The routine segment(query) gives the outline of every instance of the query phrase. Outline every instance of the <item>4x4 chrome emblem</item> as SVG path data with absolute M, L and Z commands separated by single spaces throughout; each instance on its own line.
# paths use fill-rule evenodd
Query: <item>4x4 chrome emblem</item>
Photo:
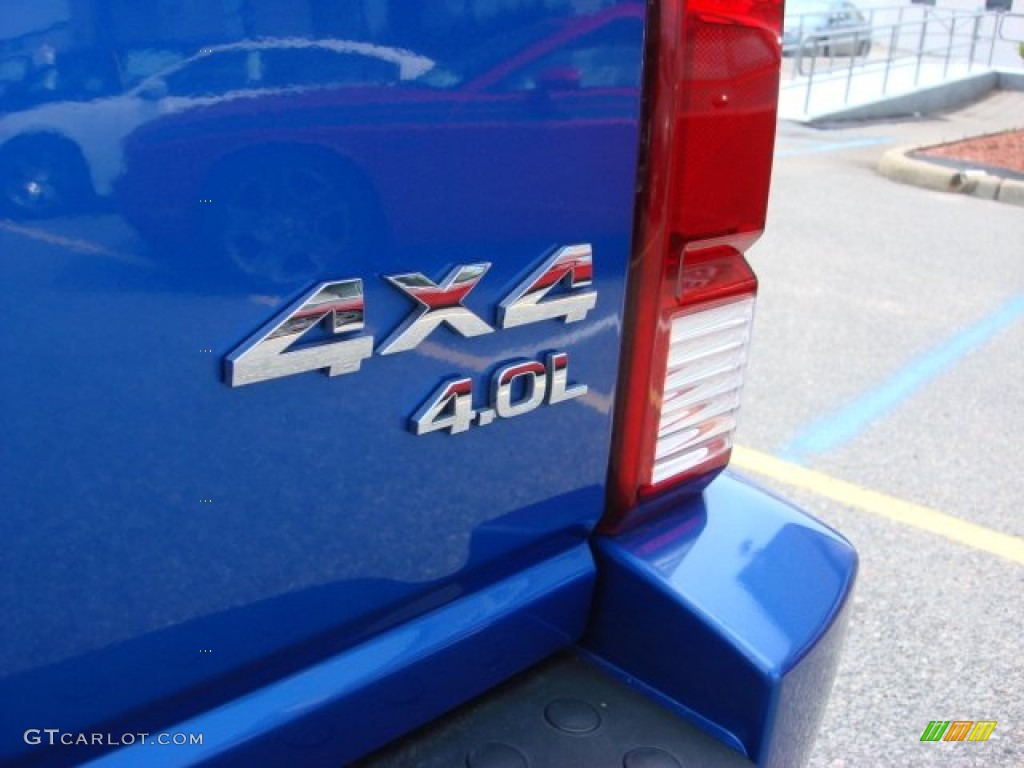
M 420 273 L 406 274 L 386 277 L 386 279 L 420 304 L 422 309 L 416 314 L 412 315 L 382 343 L 378 354 L 386 355 L 411 350 L 427 337 L 434 329 L 445 323 L 463 336 L 470 337 L 490 333 L 495 330 L 462 304 L 463 300 L 477 284 L 490 267 L 489 262 L 455 267 L 438 286 Z
M 234 387 L 315 370 L 323 370 L 332 376 L 355 372 L 374 351 L 374 337 L 358 334 L 364 329 L 365 307 L 362 279 L 347 279 L 322 283 L 306 293 L 238 347 L 225 360 L 226 383 Z M 596 304 L 597 291 L 586 290 L 592 283 L 592 247 L 588 243 L 557 248 L 497 306 L 497 328 L 508 328 L 560 317 L 567 323 L 581 321 Z M 383 341 L 376 351 L 381 356 L 412 350 L 442 324 L 468 338 L 497 330 L 462 304 L 490 267 L 489 262 L 456 266 L 438 284 L 419 272 L 384 277 L 417 304 L 417 309 Z M 301 342 L 316 326 L 324 330 L 316 341 Z M 560 283 L 570 292 L 552 297 L 547 296 Z

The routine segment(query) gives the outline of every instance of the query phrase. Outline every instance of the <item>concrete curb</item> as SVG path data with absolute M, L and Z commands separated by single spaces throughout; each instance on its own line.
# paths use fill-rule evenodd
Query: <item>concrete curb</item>
M 981 170 L 963 170 L 928 162 L 922 159 L 910 157 L 909 154 L 923 148 L 918 146 L 905 146 L 891 149 L 884 153 L 878 164 L 878 172 L 895 181 L 938 191 L 968 194 L 978 197 L 1024 207 L 1024 182 L 1007 178 Z
M 956 108 L 978 100 L 994 90 L 1024 91 L 1024 68 L 1017 70 L 995 68 L 949 79 L 944 82 L 925 86 L 906 92 L 889 95 L 851 105 L 847 105 L 814 115 L 780 113 L 780 118 L 814 126 L 827 126 L 850 121 L 892 119 L 915 115 L 925 115 Z

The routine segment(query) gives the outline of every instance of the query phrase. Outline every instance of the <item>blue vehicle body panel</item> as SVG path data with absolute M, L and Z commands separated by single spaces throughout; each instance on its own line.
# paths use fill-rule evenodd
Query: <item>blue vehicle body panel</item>
M 569 644 L 583 629 L 593 574 L 593 562 L 586 544 L 488 586 L 466 597 L 376 636 L 365 643 L 186 722 L 172 725 L 170 733 L 204 733 L 204 744 L 165 750 L 146 744 L 119 750 L 89 764 L 99 768 L 140 765 L 185 766 L 202 760 L 221 765 L 342 766 L 505 679 L 537 659 Z
M 0 173 L 4 174 L 0 306 L 5 327 L 0 352 L 11 365 L 1 377 L 3 498 L 0 609 L 9 618 L 0 655 L 0 762 L 42 755 L 19 734 L 46 721 L 74 731 L 146 730 L 189 718 L 580 546 L 602 512 L 636 169 L 643 34 L 643 3 L 621 3 L 596 11 L 524 0 L 466 16 L 435 2 L 246 0 L 226 10 L 218 4 L 14 1 L 1 9 Z M 381 356 L 380 345 L 418 306 L 384 278 L 417 271 L 438 283 L 455 265 L 492 264 L 463 304 L 493 327 L 499 303 L 556 247 L 580 243 L 593 247 L 595 306 L 581 323 L 553 319 L 467 338 L 442 325 L 409 353 Z M 364 281 L 366 329 L 378 351 L 354 373 L 329 377 L 313 371 L 233 389 L 223 381 L 223 359 L 312 285 L 352 277 Z M 494 370 L 513 360 L 540 360 L 554 351 L 568 353 L 570 382 L 588 386 L 588 396 L 452 434 L 413 435 L 408 419 L 448 376 L 472 378 L 479 408 Z M 577 635 L 587 591 L 576 590 L 577 610 L 550 614 L 554 634 Z M 85 62 L 114 61 L 118 84 L 91 74 Z M 544 654 L 536 649 L 513 655 L 524 666 Z
M 0 324 L 0 526 L 0 613 L 0 765 L 131 764 L 340 764 L 354 759 L 574 642 L 591 626 L 588 648 L 752 756 L 775 754 L 790 710 L 787 685 L 826 641 L 852 576 L 852 555 L 824 529 L 725 478 L 666 518 L 697 527 L 649 557 L 644 533 L 592 545 L 594 527 L 603 512 L 641 129 L 641 74 L 647 4 L 641 0 L 550 2 L 543 0 L 242 0 L 230 3 L 112 0 L 7 0 L 0 9 Z M 372 353 L 355 371 L 329 377 L 315 370 L 231 388 L 224 362 L 285 309 L 324 281 L 361 280 Z M 414 434 L 410 421 L 443 380 L 469 379 L 476 409 L 491 404 L 491 378 L 512 361 L 544 361 L 555 351 L 569 355 L 568 383 L 587 386 L 587 394 L 492 421 L 477 419 L 461 434 Z M 746 675 L 756 684 L 747 697 L 720 702 L 666 655 L 630 672 L 636 650 L 608 633 L 621 599 L 663 603 L 669 613 L 643 622 L 690 629 L 693 653 L 711 653 L 729 685 Z M 555 317 L 501 329 L 500 305 L 556 248 L 583 243 L 592 249 L 595 306 L 578 322 Z M 386 278 L 417 273 L 437 284 L 458 265 L 490 265 L 462 303 L 493 331 L 470 337 L 443 323 L 408 352 L 381 353 L 418 304 Z M 117 734 L 203 731 L 204 747 L 117 747 Z M 777 595 L 802 578 L 804 562 L 835 580 L 813 582 L 795 610 Z M 32 741 L 26 730 L 115 736 L 83 747 Z M 750 551 L 735 537 L 749 524 Z
M 843 538 L 785 502 L 727 472 L 679 510 L 620 537 L 595 539 L 598 587 L 589 611 L 581 611 L 594 587 L 595 565 L 585 544 L 373 638 L 363 644 L 192 719 L 167 727 L 170 733 L 205 734 L 203 746 L 164 750 L 141 744 L 91 762 L 97 768 L 138 765 L 188 765 L 203 759 L 217 765 L 341 765 L 457 703 L 468 690 L 478 693 L 521 667 L 525 659 L 571 643 L 587 624 L 580 650 L 761 766 L 783 768 L 804 764 L 823 713 L 847 623 L 858 558 Z M 575 625 L 564 632 L 558 629 L 569 616 Z

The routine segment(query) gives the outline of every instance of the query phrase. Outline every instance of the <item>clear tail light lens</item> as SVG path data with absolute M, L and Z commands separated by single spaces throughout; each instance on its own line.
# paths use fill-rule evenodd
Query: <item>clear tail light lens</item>
M 752 297 L 674 316 L 671 322 L 669 348 L 650 482 L 652 488 L 722 462 L 728 459 L 738 410 L 753 316 L 754 301 Z

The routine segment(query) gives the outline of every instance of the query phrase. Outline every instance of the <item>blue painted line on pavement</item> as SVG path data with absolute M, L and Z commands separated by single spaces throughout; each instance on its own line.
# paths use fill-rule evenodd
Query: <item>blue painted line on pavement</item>
M 811 456 L 837 447 L 855 437 L 873 422 L 890 412 L 930 381 L 955 365 L 967 354 L 989 341 L 994 335 L 1024 316 L 1024 294 L 1018 294 L 994 313 L 960 332 L 941 345 L 912 361 L 880 386 L 800 431 L 779 453 L 781 458 L 799 464 Z
M 775 151 L 775 157 L 780 158 L 800 155 L 821 153 L 859 147 L 872 146 L 892 142 L 892 139 L 884 137 L 865 137 L 858 139 L 853 139 L 842 142 L 831 142 L 821 143 L 797 149 L 784 149 Z M 783 144 L 790 139 L 783 139 Z

